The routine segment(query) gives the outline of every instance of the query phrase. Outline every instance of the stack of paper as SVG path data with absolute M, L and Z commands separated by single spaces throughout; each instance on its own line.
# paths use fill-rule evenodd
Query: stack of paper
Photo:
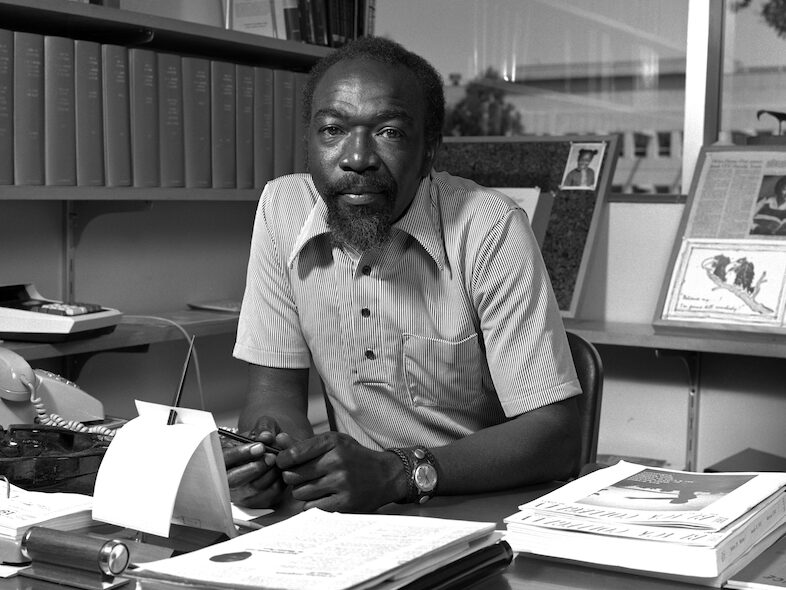
M 87 526 L 93 522 L 91 515 L 92 505 L 92 498 L 86 495 L 71 493 L 55 493 L 28 491 L 9 484 L 9 497 L 0 499 L 0 561 L 7 563 L 20 563 L 26 561 L 20 551 L 20 542 L 27 529 L 33 526 L 44 526 L 60 530 L 73 530 Z M 5 496 L 5 485 L 0 483 L 0 492 Z
M 494 524 L 412 516 L 331 513 L 312 509 L 279 523 L 194 552 L 128 570 L 126 574 L 136 577 L 183 581 L 214 587 L 249 588 L 276 588 L 282 590 L 357 590 L 361 589 L 390 590 L 404 587 L 443 567 L 491 546 L 507 547 L 494 531 Z
M 638 573 L 678 578 L 710 586 L 719 586 L 773 543 L 786 529 L 786 473 L 696 473 L 648 467 L 622 461 L 616 465 L 588 474 L 536 500 L 520 506 L 520 511 L 505 519 L 507 530 L 505 537 L 515 551 L 575 561 L 597 566 L 632 570 Z

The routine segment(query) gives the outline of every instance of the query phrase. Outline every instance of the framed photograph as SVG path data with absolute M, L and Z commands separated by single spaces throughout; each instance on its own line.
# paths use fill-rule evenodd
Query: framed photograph
M 697 165 L 661 298 L 655 325 L 704 328 L 717 330 L 786 333 L 786 146 L 715 146 L 703 148 Z
M 515 189 L 538 189 L 538 212 L 545 211 L 545 220 L 535 217 L 531 219 L 562 315 L 568 317 L 575 317 L 603 205 L 610 188 L 619 152 L 619 137 L 615 135 L 582 136 L 446 137 L 435 162 L 435 169 L 473 180 L 482 185 L 513 195 Z M 590 165 L 594 178 L 584 186 L 565 187 L 567 174 L 578 166 L 579 153 L 583 148 L 593 151 Z
M 606 144 L 602 142 L 573 142 L 571 147 L 560 187 L 563 190 L 595 189 L 599 175 L 599 163 L 602 162 Z

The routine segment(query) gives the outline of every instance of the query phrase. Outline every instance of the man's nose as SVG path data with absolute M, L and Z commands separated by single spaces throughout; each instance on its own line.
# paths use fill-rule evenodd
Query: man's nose
M 340 163 L 341 168 L 346 171 L 362 172 L 369 169 L 375 169 L 379 167 L 380 161 L 373 139 L 370 133 L 366 132 L 358 132 L 352 134 L 345 143 L 345 148 Z

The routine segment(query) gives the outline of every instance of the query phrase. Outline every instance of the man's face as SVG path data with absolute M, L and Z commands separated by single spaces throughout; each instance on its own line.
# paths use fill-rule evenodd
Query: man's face
M 314 91 L 308 141 L 309 168 L 316 186 L 328 208 L 328 221 L 335 241 L 363 251 L 379 245 L 387 239 L 392 224 L 404 214 L 415 196 L 421 179 L 430 169 L 433 150 L 427 149 L 424 131 L 425 121 L 425 105 L 419 85 L 413 74 L 403 67 L 386 65 L 363 57 L 338 63 L 327 70 Z

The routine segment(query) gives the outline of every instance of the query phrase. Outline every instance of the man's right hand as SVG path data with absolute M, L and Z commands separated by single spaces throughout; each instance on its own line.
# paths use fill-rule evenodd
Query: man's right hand
M 258 420 L 250 436 L 261 442 L 228 446 L 223 447 L 223 456 L 226 468 L 231 501 L 237 505 L 252 508 L 272 508 L 280 502 L 286 489 L 286 485 L 282 479 L 280 470 L 277 468 L 275 455 L 269 452 L 265 444 L 275 444 L 279 429 L 275 423 L 268 424 L 269 420 Z M 289 437 L 280 436 L 281 441 L 288 441 Z

